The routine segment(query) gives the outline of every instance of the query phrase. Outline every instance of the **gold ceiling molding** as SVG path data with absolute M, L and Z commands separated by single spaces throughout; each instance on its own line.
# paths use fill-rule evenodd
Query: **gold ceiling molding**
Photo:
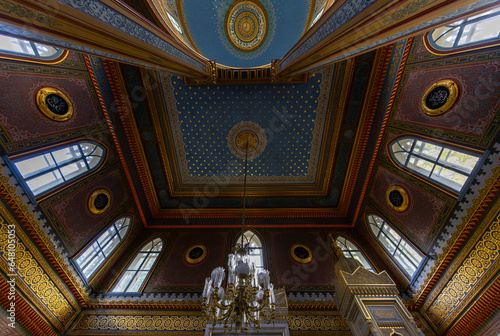
M 400 64 L 395 74 L 393 90 L 390 93 L 389 100 L 385 112 L 380 132 L 376 142 L 374 151 L 360 196 L 357 208 L 352 222 L 356 223 L 358 217 L 361 210 L 362 202 L 365 196 L 373 169 L 380 149 L 395 98 L 409 54 L 413 42 L 413 38 L 409 38 L 402 52 Z M 399 44 L 394 44 L 381 49 L 379 59 L 379 63 L 384 65 L 378 67 L 376 77 L 378 79 L 375 86 L 371 88 L 370 92 L 374 91 L 377 93 L 371 95 L 370 101 L 366 109 L 372 112 L 369 119 L 365 120 L 364 124 L 367 129 L 363 131 L 367 132 L 370 129 L 373 121 L 373 117 L 377 109 L 382 92 L 387 73 L 389 69 L 390 63 L 393 53 L 393 48 L 401 47 Z M 367 145 L 368 136 L 366 136 L 363 143 L 359 144 L 363 146 Z

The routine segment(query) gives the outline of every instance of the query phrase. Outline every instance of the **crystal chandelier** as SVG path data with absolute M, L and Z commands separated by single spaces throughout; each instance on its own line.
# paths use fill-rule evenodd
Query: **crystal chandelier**
M 226 270 L 222 267 L 218 267 L 213 270 L 210 277 L 206 278 L 204 289 L 202 295 L 203 299 L 202 308 L 204 313 L 214 328 L 218 324 L 224 327 L 225 331 L 238 331 L 245 332 L 250 328 L 260 329 L 262 321 L 266 323 L 274 322 L 276 317 L 275 310 L 275 299 L 274 286 L 270 282 L 269 271 L 263 270 L 256 274 L 255 266 L 250 260 L 251 247 L 243 242 L 245 221 L 247 162 L 250 132 L 246 132 L 245 149 L 244 184 L 243 193 L 243 208 L 241 238 L 241 243 L 237 243 L 232 252 L 228 257 L 227 270 L 227 279 L 225 289 L 223 285 Z

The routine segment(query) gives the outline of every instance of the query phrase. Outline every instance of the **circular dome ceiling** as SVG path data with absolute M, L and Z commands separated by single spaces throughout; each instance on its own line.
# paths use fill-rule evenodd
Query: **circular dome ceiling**
M 184 14 L 180 19 L 192 41 L 199 51 L 210 60 L 214 60 L 219 64 L 234 67 L 255 67 L 268 64 L 274 59 L 282 58 L 302 36 L 308 20 L 310 7 L 310 1 L 245 0 L 191 0 L 187 1 L 177 1 L 178 11 Z

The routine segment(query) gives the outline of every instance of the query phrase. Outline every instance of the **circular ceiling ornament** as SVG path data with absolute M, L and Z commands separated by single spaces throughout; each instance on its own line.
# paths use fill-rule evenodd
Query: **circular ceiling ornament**
M 392 186 L 387 190 L 386 195 L 386 199 L 388 204 L 395 210 L 399 212 L 405 211 L 408 207 L 409 203 L 409 198 L 407 192 L 402 187 L 398 186 Z
M 48 87 L 44 87 L 39 90 L 36 95 L 36 103 L 41 112 L 46 116 L 52 120 L 61 122 L 69 120 L 73 114 L 73 106 L 69 98 L 61 91 L 55 88 Z
M 232 55 L 242 59 L 252 59 L 258 57 L 267 49 L 275 34 L 276 23 L 276 17 L 272 3 L 268 0 L 234 0 L 225 0 L 219 8 L 217 20 L 219 37 L 224 46 Z
M 459 90 L 457 84 L 451 80 L 442 80 L 435 83 L 428 88 L 422 98 L 421 103 L 422 110 L 428 115 L 433 116 L 438 116 L 448 111 L 453 105 L 456 101 L 458 97 Z
M 248 141 L 248 160 L 251 160 L 261 155 L 265 149 L 267 144 L 267 139 L 265 131 L 257 124 L 251 121 L 244 121 L 237 124 L 230 130 L 227 138 L 229 150 L 230 150 L 232 154 L 241 159 L 245 159 L 245 153 Z
M 196 245 L 191 247 L 190 247 L 185 254 L 185 259 L 188 263 L 192 264 L 196 264 L 199 263 L 205 259 L 207 255 L 207 250 L 205 246 L 201 245 Z
M 267 13 L 263 5 L 258 1 L 235 1 L 228 9 L 226 13 L 225 24 L 225 30 L 226 36 L 234 48 L 242 52 L 250 52 L 259 48 L 266 38 L 268 31 L 268 23 Z
M 103 213 L 108 209 L 110 205 L 110 201 L 111 197 L 109 192 L 107 190 L 103 189 L 98 189 L 93 192 L 90 196 L 88 201 L 88 205 L 90 212 L 97 215 Z
M 308 263 L 312 260 L 313 256 L 311 251 L 307 246 L 300 244 L 296 244 L 291 247 L 290 252 L 291 255 L 294 260 L 300 263 Z

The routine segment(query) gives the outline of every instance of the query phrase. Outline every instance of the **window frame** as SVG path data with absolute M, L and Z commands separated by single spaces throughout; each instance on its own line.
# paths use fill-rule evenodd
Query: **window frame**
M 365 219 L 371 233 L 384 250 L 390 257 L 393 262 L 403 273 L 406 276 L 412 281 L 418 276 L 428 257 L 408 239 L 396 228 L 380 215 L 372 212 L 366 214 Z M 404 251 L 400 247 L 402 241 L 420 257 L 420 261 L 416 265 L 405 253 L 401 253 L 402 256 L 413 265 L 415 269 L 412 275 L 410 274 L 397 258 L 395 254 L 399 251 L 403 252 Z M 384 224 L 395 232 L 400 238 L 398 242 L 396 243 L 391 239 L 387 233 L 383 231 L 384 226 Z M 377 235 L 373 229 L 373 225 L 370 220 L 371 216 L 380 218 L 383 222 L 380 228 L 377 225 L 378 231 Z M 385 237 L 395 246 L 394 252 L 391 252 L 382 241 L 379 237 L 383 232 Z
M 258 240 L 259 244 L 260 242 L 260 247 L 252 247 L 251 250 L 259 250 L 259 254 L 251 253 L 248 255 L 252 256 L 259 255 L 261 260 L 262 266 L 256 266 L 255 269 L 255 274 L 257 275 L 259 270 L 265 270 L 266 268 L 266 259 L 264 255 L 264 247 L 263 240 L 257 232 L 251 229 L 247 229 L 243 232 L 244 240 L 244 244 L 250 242 L 254 239 Z M 236 244 L 241 243 L 241 235 L 243 234 L 239 233 L 234 242 L 233 247 L 237 246 L 236 245 Z M 249 240 L 245 234 L 249 232 L 253 233 L 252 234 Z
M 486 19 L 500 15 L 500 11 L 484 15 L 482 14 L 498 7 L 498 5 L 489 7 L 487 10 L 480 14 L 470 15 L 474 18 L 469 22 L 469 18 L 464 18 L 462 22 L 458 26 L 459 30 L 452 47 L 446 47 L 440 46 L 432 36 L 436 28 L 424 35 L 424 44 L 431 53 L 438 55 L 445 55 L 480 49 L 500 45 L 500 34 L 495 37 L 459 46 L 457 45 L 462 35 L 464 28 L 467 24 L 480 22 Z M 455 22 L 461 20 L 455 20 L 455 21 L 437 28 L 447 27 Z M 441 37 L 446 33 L 444 33 L 439 36 Z M 475 16 L 481 15 L 479 18 Z
M 438 186 L 445 191 L 453 193 L 453 195 L 458 195 L 458 199 L 460 200 L 467 190 L 470 184 L 476 175 L 478 170 L 488 153 L 487 151 L 482 154 L 472 150 L 464 151 L 446 143 L 441 143 L 410 135 L 404 135 L 394 139 L 390 142 L 387 145 L 389 156 L 396 166 L 400 167 L 410 173 L 423 178 L 428 182 Z M 445 165 L 445 163 L 439 162 L 441 158 L 441 155 L 445 149 L 476 157 L 477 160 L 470 173 L 456 168 L 452 165 Z M 459 190 L 455 189 L 451 184 L 447 184 L 433 177 L 433 174 L 437 166 L 451 170 L 467 177 L 465 181 Z M 418 141 L 420 141 L 425 144 L 428 144 L 441 147 L 440 154 L 435 158 L 427 157 L 418 153 L 413 152 Z M 434 165 L 428 176 L 411 167 L 408 166 L 411 156 L 415 156 L 419 159 L 425 160 Z M 409 151 L 403 148 L 399 143 L 401 140 L 410 139 L 414 141 Z M 397 159 L 396 154 L 402 152 L 408 153 L 404 165 Z M 393 146 L 398 143 L 400 150 L 396 152 L 393 150 Z M 451 183 L 459 183 L 450 180 Z
M 28 42 L 34 53 L 34 54 L 25 53 L 12 50 L 4 49 L 0 49 L 0 59 L 5 59 L 16 60 L 35 63 L 50 64 L 56 64 L 62 62 L 68 56 L 69 52 L 68 50 L 58 47 L 42 43 L 36 42 L 31 41 L 26 39 L 6 34 L 0 34 L 2 36 Z M 58 51 L 56 53 L 50 56 L 40 56 L 36 44 L 52 47 Z
M 133 217 L 127 214 L 116 219 L 80 250 L 74 257 L 70 258 L 70 261 L 77 271 L 87 287 L 88 287 L 90 282 L 94 279 L 101 269 L 118 249 L 121 244 L 127 239 L 133 222 Z M 112 229 L 113 227 L 115 232 L 111 234 L 103 244 L 104 248 L 105 248 L 111 243 L 116 235 L 120 238 L 119 242 L 114 246 L 107 256 L 98 240 Z M 82 267 L 78 261 L 78 258 L 85 254 L 88 250 L 92 248 L 95 243 L 99 249 L 86 263 L 85 267 Z M 102 254 L 104 257 L 99 263 L 88 277 L 85 274 L 84 268 L 91 264 L 93 260 Z M 126 220 L 120 230 L 116 227 L 116 223 L 122 219 Z M 123 238 L 120 233 L 126 225 L 126 229 Z
M 92 140 L 83 139 L 79 141 L 64 144 L 64 146 L 51 147 L 40 150 L 33 154 L 12 157 L 8 157 L 9 166 L 18 180 L 23 186 L 30 199 L 36 204 L 36 199 L 45 198 L 55 190 L 65 186 L 68 182 L 75 181 L 95 172 L 101 168 L 107 158 L 108 150 L 102 143 Z M 46 160 L 45 155 L 50 155 L 55 165 L 45 167 L 29 173 L 24 176 L 19 169 L 16 164 L 28 160 L 38 157 Z M 57 172 L 61 175 L 62 179 L 58 179 L 58 183 L 52 182 L 44 184 L 43 187 L 52 184 L 51 186 L 35 194 L 27 182 L 43 175 Z M 53 155 L 55 152 L 73 147 L 78 146 L 80 157 L 74 157 L 61 163 L 57 162 Z M 79 173 L 69 178 L 62 173 L 60 169 L 80 161 L 82 161 L 86 168 L 85 172 L 79 170 Z M 99 157 L 99 162 L 91 168 L 89 164 L 85 158 L 92 156 L 99 147 L 102 151 Z M 94 150 L 87 155 L 84 155 L 81 144 L 91 144 L 96 146 Z
M 363 263 L 360 262 L 363 267 L 372 272 L 377 273 L 376 269 L 368 259 L 365 255 L 365 253 L 359 248 L 358 244 L 355 243 L 350 239 L 340 234 L 336 236 L 335 236 L 334 240 L 337 245 L 345 255 L 346 253 L 349 254 L 349 257 L 357 260 L 353 255 L 351 252 L 359 252 L 362 257 L 370 267 L 371 269 L 366 268 Z M 357 250 L 350 250 L 348 246 L 340 241 L 340 243 L 347 248 L 344 250 L 338 243 L 337 239 L 344 239 L 344 240 L 349 242 L 354 246 L 355 246 Z
M 165 246 L 165 239 L 161 236 L 156 236 L 145 243 L 137 250 L 127 264 L 126 268 L 123 269 L 119 277 L 114 281 L 110 287 L 112 289 L 106 294 L 111 295 L 128 295 L 126 296 L 135 295 L 140 295 L 144 289 L 151 276 L 151 275 L 158 263 Z M 148 271 L 137 291 L 127 292 L 134 280 L 136 278 L 140 271 Z M 128 271 L 134 272 L 133 276 L 129 279 L 124 291 L 115 291 L 116 288 L 120 283 Z M 151 254 L 155 254 L 156 256 L 154 261 L 148 270 L 141 270 Z M 136 269 L 128 270 L 132 266 L 136 259 L 140 260 L 139 253 L 146 253 L 146 255 L 140 263 Z M 159 251 L 151 251 L 156 247 L 158 243 L 162 243 Z M 152 243 L 152 247 L 147 251 L 141 251 L 151 243 Z M 157 240 L 160 240 L 156 243 L 153 243 Z

